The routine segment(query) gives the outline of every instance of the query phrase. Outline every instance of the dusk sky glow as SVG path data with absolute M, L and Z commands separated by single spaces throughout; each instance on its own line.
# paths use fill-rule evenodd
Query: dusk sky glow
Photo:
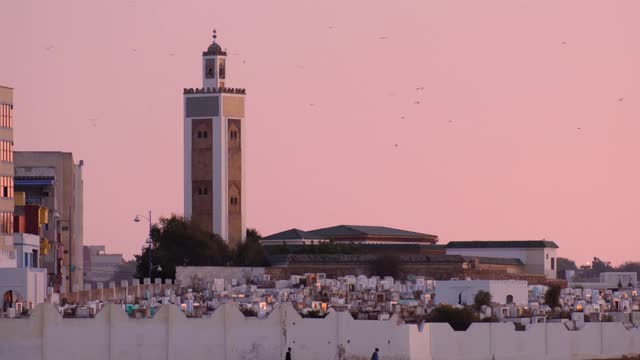
M 84 160 L 84 244 L 106 244 L 108 252 L 123 252 L 128 259 L 144 245 L 147 227 L 132 220 L 150 209 L 154 218 L 183 213 L 183 88 L 201 87 L 201 54 L 211 42 L 211 31 L 216 27 L 220 44 L 227 49 L 227 86 L 247 88 L 246 145 L 247 224 L 265 235 L 295 227 L 306 230 L 340 224 L 380 225 L 439 235 L 441 242 L 465 240 L 554 240 L 560 247 L 558 254 L 583 263 L 595 256 L 617 263 L 640 259 L 638 252 L 640 204 L 640 20 L 639 0 L 552 0 L 278 1 L 67 0 L 63 1 L 0 1 L 0 84 L 15 88 L 15 150 L 56 150 L 73 152 L 75 161 Z

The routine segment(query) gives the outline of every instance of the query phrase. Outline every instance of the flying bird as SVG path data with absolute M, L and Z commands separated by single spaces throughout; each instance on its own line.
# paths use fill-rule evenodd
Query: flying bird
M 330 26 L 327 28 L 331 29 L 335 29 L 335 26 Z
M 383 36 L 378 38 L 381 40 L 388 39 L 388 37 L 387 36 Z
M 53 50 L 54 48 L 55 47 L 51 45 L 49 46 L 48 46 L 44 49 L 47 51 Z
M 620 97 L 622 98 L 618 98 L 619 103 L 620 102 L 624 100 L 624 97 Z
M 97 125 L 96 120 L 95 118 L 91 118 L 87 120 L 89 120 L 89 125 L 93 127 L 96 127 Z
M 424 89 L 423 85 L 422 87 L 417 87 L 416 90 L 421 91 L 419 90 L 424 90 Z
M 420 104 L 420 101 L 414 101 L 413 104 Z
M 398 144 L 395 144 L 395 147 L 398 147 Z
M 568 43 L 565 41 L 563 41 L 562 44 L 565 45 Z
M 405 116 L 401 116 L 401 119 L 405 119 Z

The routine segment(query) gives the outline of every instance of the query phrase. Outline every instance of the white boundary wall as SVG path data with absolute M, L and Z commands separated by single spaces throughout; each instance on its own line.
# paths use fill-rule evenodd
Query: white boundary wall
M 465 332 L 455 332 L 446 324 L 425 324 L 421 330 L 415 325 L 401 325 L 395 316 L 389 321 L 357 321 L 352 319 L 349 313 L 331 313 L 324 319 L 304 319 L 289 305 L 278 306 L 266 319 L 245 318 L 233 304 L 227 304 L 215 311 L 211 318 L 187 319 L 176 306 L 166 305 L 151 319 L 132 319 L 117 305 L 108 305 L 93 319 L 63 319 L 51 304 L 40 304 L 29 319 L 0 319 L 0 359 L 25 360 L 59 360 L 80 359 L 103 360 L 181 360 L 185 359 L 264 360 L 284 359 L 286 348 L 291 346 L 294 359 L 317 360 L 368 360 L 375 346 L 381 349 L 381 359 L 391 360 L 490 359 L 588 359 L 607 358 L 640 353 L 640 331 L 627 330 L 619 323 L 590 323 L 580 331 L 568 331 L 561 323 L 534 324 L 527 331 L 517 332 L 511 323 L 475 323 Z

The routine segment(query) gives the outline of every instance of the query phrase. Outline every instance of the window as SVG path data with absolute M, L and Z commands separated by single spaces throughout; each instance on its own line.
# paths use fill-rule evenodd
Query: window
M 0 127 L 8 128 L 12 128 L 12 116 L 13 118 L 12 112 L 13 106 L 11 105 L 4 104 L 0 104 Z
M 202 137 L 202 133 L 203 132 L 199 131 L 197 133 L 197 138 L 201 138 Z
M 203 138 L 207 138 L 208 137 L 208 133 L 209 132 L 205 131 L 203 133 Z
M 14 214 L 11 212 L 3 212 L 1 213 L 0 214 L 0 232 L 6 234 L 12 234 L 13 232 L 13 218 Z
M 198 187 L 198 192 L 197 190 L 198 195 L 202 195 L 202 188 Z
M 13 143 L 8 141 L 0 141 L 0 149 L 1 153 L 0 156 L 0 160 L 6 162 L 12 162 L 13 160 Z
M 28 253 L 24 253 L 24 262 L 23 267 L 29 267 L 29 255 Z
M 551 270 L 555 270 L 555 258 L 551 258 Z
M 513 302 L 513 296 L 511 295 L 507 295 L 506 298 L 506 304 L 512 304 Z
M 5 176 L 1 176 L 0 179 L 0 197 L 7 198 L 13 198 L 14 194 L 14 182 L 12 177 Z
M 546 254 L 546 259 L 549 259 L 549 254 Z
M 204 195 L 208 195 L 208 188 L 206 187 L 204 187 L 203 192 Z

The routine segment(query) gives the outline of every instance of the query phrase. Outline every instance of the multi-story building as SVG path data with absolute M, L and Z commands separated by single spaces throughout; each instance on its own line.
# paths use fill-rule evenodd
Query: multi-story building
M 523 265 L 525 273 L 532 274 L 543 275 L 550 279 L 557 279 L 556 257 L 557 259 L 556 250 L 558 246 L 555 242 L 544 240 L 535 240 L 531 241 L 455 241 L 449 242 L 446 246 L 446 255 L 458 255 L 471 258 L 495 258 L 519 262 Z
M 104 245 L 88 245 L 83 247 L 84 253 L 83 265 L 84 279 L 85 283 L 96 283 L 100 282 L 105 283 L 112 280 L 118 269 L 125 261 L 122 254 L 107 254 Z M 130 274 L 131 277 L 134 274 Z
M 15 249 L 13 243 L 13 232 L 14 198 L 13 193 L 14 181 L 13 177 L 14 173 L 13 156 L 13 89 L 11 88 L 0 86 L 0 195 L 0 267 L 16 267 L 16 260 Z
M 235 247 L 245 239 L 246 230 L 245 219 L 245 201 L 243 161 L 245 125 L 245 113 L 244 108 L 245 90 L 226 87 L 226 53 L 217 42 L 214 29 L 213 42 L 202 55 L 202 88 L 184 89 L 184 212 L 186 217 L 206 230 L 220 235 L 231 247 Z
M 83 190 L 82 169 L 84 164 L 82 160 L 75 164 L 72 153 L 62 152 L 15 152 L 16 189 L 26 194 L 25 199 L 26 205 L 37 205 L 48 210 L 48 223 L 43 225 L 42 236 L 50 241 L 50 250 L 48 254 L 42 258 L 42 265 L 47 268 L 49 275 L 49 283 L 63 291 L 68 291 L 81 288 L 83 284 L 83 273 L 81 269 L 83 265 Z

